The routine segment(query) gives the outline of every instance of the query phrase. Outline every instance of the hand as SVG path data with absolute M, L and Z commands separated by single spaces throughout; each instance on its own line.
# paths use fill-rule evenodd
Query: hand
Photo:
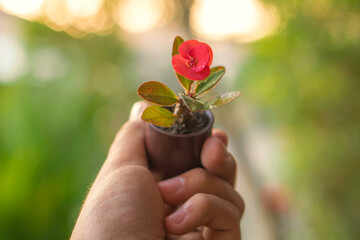
M 242 200 L 232 187 L 235 176 L 235 161 L 226 150 L 227 137 L 223 132 L 214 130 L 212 137 L 205 141 L 202 153 L 202 163 L 206 169 L 193 169 L 173 179 L 157 183 L 148 168 L 144 143 L 144 132 L 145 123 L 139 120 L 135 120 L 144 107 L 143 103 L 137 103 L 133 108 L 130 120 L 120 130 L 111 147 L 107 158 L 94 183 L 85 201 L 71 237 L 72 240 L 83 239 L 134 239 L 138 240 L 188 239 L 192 240 L 199 239 L 240 239 L 239 221 L 244 209 Z M 166 218 L 164 202 L 166 202 L 168 213 L 172 212 L 172 207 L 180 206 L 182 202 L 186 203 Z M 194 231 L 198 226 L 205 226 L 201 232 Z M 180 182 L 176 190 L 174 183 Z M 183 221 L 178 220 L 183 216 Z M 177 236 L 171 234 L 182 235 Z
M 144 142 L 145 123 L 140 120 L 134 120 L 136 113 L 140 111 L 138 104 L 133 107 L 130 120 L 122 126 L 110 148 L 108 156 L 91 188 L 82 208 L 71 237 L 72 240 L 100 240 L 115 239 L 138 240 L 142 239 L 151 240 L 165 239 L 165 230 L 163 226 L 163 222 L 165 215 L 164 204 L 156 183 L 151 173 L 148 168 Z
M 226 147 L 228 141 L 226 134 L 219 130 L 213 130 L 212 137 L 208 138 L 204 144 L 201 156 L 202 163 L 205 169 L 199 168 L 191 170 L 179 176 L 158 183 L 159 188 L 165 202 L 173 208 L 168 208 L 168 213 L 175 209 L 177 210 L 165 218 L 165 227 L 168 233 L 167 239 L 189 239 L 193 240 L 202 239 L 206 240 L 210 239 L 219 240 L 237 240 L 241 239 L 239 222 L 244 210 L 244 204 L 242 198 L 233 190 L 236 170 L 236 164 L 232 155 L 227 152 Z

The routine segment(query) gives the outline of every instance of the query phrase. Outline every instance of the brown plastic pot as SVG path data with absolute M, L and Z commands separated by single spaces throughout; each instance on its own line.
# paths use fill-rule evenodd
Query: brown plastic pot
M 180 135 L 171 134 L 151 124 L 147 124 L 145 135 L 145 142 L 150 168 L 159 172 L 164 179 L 178 175 L 187 171 L 193 168 L 202 167 L 200 157 L 203 144 L 207 137 L 211 136 L 212 127 L 214 122 L 213 114 L 209 111 L 204 112 L 209 119 L 208 125 L 201 130 L 195 133 Z

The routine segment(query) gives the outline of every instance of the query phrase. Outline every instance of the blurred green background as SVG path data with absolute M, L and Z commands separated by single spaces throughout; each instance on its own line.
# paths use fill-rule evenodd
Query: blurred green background
M 360 95 L 360 1 L 356 0 L 290 0 L 265 0 L 261 2 L 253 0 L 199 1 L 122 0 L 118 1 L 82 0 L 0 0 L 0 105 L 0 239 L 64 239 L 69 238 L 80 207 L 89 187 L 106 156 L 108 148 L 117 130 L 127 119 L 132 103 L 140 99 L 136 95 L 137 86 L 148 79 L 166 82 L 175 89 L 178 85 L 173 75 L 170 62 L 170 51 L 173 38 L 180 34 L 186 39 L 197 38 L 214 46 L 214 61 L 227 67 L 228 73 L 220 89 L 240 88 L 245 94 L 232 105 L 218 111 L 217 126 L 235 130 L 233 136 L 242 153 L 239 158 L 248 171 L 259 197 L 267 181 L 276 181 L 286 193 L 280 196 L 270 195 L 270 199 L 283 204 L 284 212 L 264 206 L 273 234 L 266 239 L 337 239 L 360 240 Z M 255 224 L 242 231 L 251 239 L 252 232 L 261 231 Z M 267 160 L 265 165 L 255 156 L 268 147 L 261 158 Z M 259 128 L 268 133 L 265 141 L 258 132 Z M 251 208 L 244 216 L 252 214 Z

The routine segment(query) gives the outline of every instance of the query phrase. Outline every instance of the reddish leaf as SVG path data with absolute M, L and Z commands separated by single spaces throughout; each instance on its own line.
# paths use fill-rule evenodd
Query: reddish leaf
M 178 101 L 178 98 L 174 92 L 168 87 L 164 84 L 160 82 L 154 81 L 148 81 L 150 82 L 146 82 L 139 86 L 138 91 L 138 95 L 147 101 L 148 101 L 155 104 L 163 106 L 170 106 L 174 104 Z

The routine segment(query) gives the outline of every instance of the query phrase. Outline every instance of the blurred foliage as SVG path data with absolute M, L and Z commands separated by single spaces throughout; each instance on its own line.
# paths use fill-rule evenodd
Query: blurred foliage
M 63 33 L 55 32 L 39 24 L 14 19 L 23 31 L 21 38 L 26 49 L 30 66 L 26 75 L 9 84 L 0 85 L 0 196 L 0 239 L 68 239 L 87 190 L 105 158 L 107 149 L 119 127 L 126 121 L 131 103 L 139 99 L 136 95 L 137 84 L 132 84 L 137 77 L 131 53 L 115 35 L 104 37 L 95 37 L 84 40 L 76 40 Z
M 338 1 L 334 0 L 298 1 L 268 0 L 275 5 L 280 15 L 282 25 L 276 34 L 249 45 L 250 56 L 238 79 L 247 79 L 246 83 L 241 82 L 241 86 L 245 93 L 244 98 L 256 107 L 261 114 L 262 120 L 282 136 L 282 146 L 287 151 L 281 163 L 282 181 L 288 184 L 296 213 L 303 220 L 302 224 L 290 225 L 283 231 L 284 239 L 341 239 L 354 240 L 360 238 L 360 230 L 358 226 L 360 222 L 360 100 L 359 93 L 360 81 L 360 2 L 356 0 Z

